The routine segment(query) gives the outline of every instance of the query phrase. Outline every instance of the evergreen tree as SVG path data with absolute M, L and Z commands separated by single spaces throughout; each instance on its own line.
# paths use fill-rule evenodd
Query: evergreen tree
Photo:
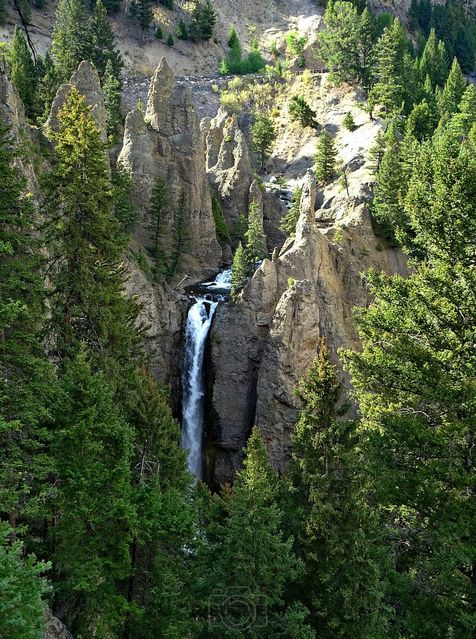
M 175 274 L 180 266 L 183 256 L 186 252 L 189 246 L 190 234 L 190 216 L 189 207 L 185 191 L 182 191 L 176 208 L 174 213 L 173 226 L 173 247 L 168 272 L 169 276 Z
M 245 250 L 240 240 L 233 258 L 232 271 L 232 278 L 231 297 L 234 301 L 246 282 L 248 271 L 248 267 Z
M 136 514 L 131 501 L 131 484 L 130 469 L 133 450 L 133 432 L 118 410 L 113 388 L 102 373 L 93 373 L 84 350 L 80 349 L 76 358 L 66 365 L 54 411 L 54 436 L 52 440 L 52 451 L 56 464 L 58 486 L 54 501 L 54 526 L 49 530 L 54 549 L 53 562 L 58 604 L 68 610 L 67 624 L 76 637 L 115 636 L 124 621 L 126 602 L 119 589 L 121 583 L 130 573 L 129 545 L 131 541 L 131 531 L 135 528 Z
M 440 97 L 439 104 L 441 115 L 446 116 L 450 116 L 457 111 L 465 90 L 466 84 L 458 62 L 455 57 L 453 61 L 452 66 L 442 93 Z
M 323 186 L 330 183 L 335 175 L 336 161 L 336 152 L 332 135 L 325 129 L 318 140 L 315 161 L 315 173 L 318 183 Z
M 153 190 L 149 209 L 147 217 L 147 224 L 152 236 L 152 254 L 155 264 L 155 277 L 159 280 L 165 279 L 167 273 L 167 262 L 165 254 L 161 246 L 161 239 L 170 224 L 171 210 L 171 200 L 169 190 L 165 179 L 160 175 L 156 181 Z
M 121 98 L 122 84 L 115 74 L 111 60 L 108 60 L 107 62 L 102 84 L 102 88 L 107 119 L 107 129 L 108 135 L 114 137 L 116 134 L 121 121 Z
M 372 79 L 372 71 L 374 60 L 374 49 L 376 37 L 375 19 L 366 6 L 359 19 L 358 28 L 358 44 L 357 48 L 358 54 L 358 80 L 367 91 L 370 88 Z
M 121 257 L 126 245 L 126 240 L 113 213 L 113 195 L 106 156 L 100 134 L 82 97 L 74 86 L 70 91 L 58 115 L 58 131 L 50 134 L 55 143 L 55 163 L 46 183 L 47 198 L 45 203 L 49 209 L 48 233 L 51 247 L 51 292 L 50 349 L 61 361 L 76 354 L 81 343 L 87 344 L 89 351 L 99 365 L 114 369 L 122 368 L 121 358 L 131 365 L 138 337 L 134 324 L 137 314 L 136 305 L 122 294 L 123 280 Z
M 129 11 L 132 17 L 136 18 L 143 32 L 151 25 L 153 19 L 153 12 L 151 6 L 151 0 L 132 0 L 131 5 L 130 3 Z
M 474 301 L 469 291 L 475 290 L 474 255 L 476 184 L 476 160 L 469 141 L 463 142 L 451 129 L 436 134 L 433 140 L 425 143 L 409 184 L 405 207 L 415 242 L 423 259 L 407 279 L 372 273 L 368 276 L 375 302 L 367 309 L 361 309 L 357 317 L 363 348 L 362 354 L 347 353 L 345 357 L 357 392 L 362 415 L 373 488 L 393 561 L 393 569 L 389 574 L 387 604 L 395 610 L 395 622 L 400 636 L 471 638 L 474 627 L 474 587 L 472 583 L 474 547 L 469 533 L 475 516 L 471 484 L 471 451 L 475 422 L 474 358 L 470 344 L 474 328 Z
M 139 639 L 169 639 L 187 636 L 190 628 L 188 593 L 190 589 L 188 582 L 194 555 L 183 550 L 193 546 L 194 521 L 196 517 L 190 495 L 191 478 L 187 470 L 186 453 L 181 447 L 180 426 L 171 413 L 165 394 L 147 373 L 141 371 L 129 407 L 130 420 L 135 429 L 134 494 L 138 516 L 137 532 L 131 546 L 131 557 L 134 564 L 128 586 L 129 600 L 136 608 L 128 623 L 129 636 Z
M 405 131 L 420 141 L 430 137 L 438 124 L 438 114 L 434 104 L 429 103 L 425 98 L 421 103 L 415 105 L 408 117 L 405 124 Z
M 269 156 L 271 148 L 277 136 L 277 135 L 274 123 L 271 117 L 265 113 L 257 113 L 255 116 L 255 121 L 252 127 L 251 132 L 253 147 L 259 158 L 261 170 L 263 169 L 266 161 Z
M 283 600 L 284 589 L 299 573 L 301 566 L 291 552 L 292 541 L 284 539 L 281 529 L 282 514 L 276 500 L 276 479 L 271 469 L 259 431 L 255 427 L 248 442 L 243 470 L 238 475 L 231 495 L 224 500 L 225 520 L 222 524 L 216 523 L 217 533 L 207 548 L 207 563 L 210 567 L 205 576 L 210 596 L 209 638 L 230 639 L 237 636 L 252 639 L 264 636 L 285 636 L 294 639 L 311 639 L 315 636 L 302 622 L 290 632 L 289 622 L 299 620 L 296 610 L 286 611 Z
M 231 238 L 227 223 L 224 219 L 221 207 L 219 198 L 216 192 L 213 189 L 211 194 L 212 204 L 212 209 L 215 225 L 217 236 L 219 240 L 222 244 L 229 243 Z
M 458 31 L 455 43 L 455 57 L 457 58 L 463 72 L 465 73 L 469 73 L 474 70 L 475 58 L 475 49 L 474 38 L 469 28 L 465 25 L 461 25 Z
M 90 24 L 90 59 L 96 68 L 101 78 L 105 78 L 108 62 L 111 67 L 109 73 L 113 75 L 118 81 L 120 78 L 120 73 L 123 66 L 122 56 L 116 48 L 116 38 L 107 16 L 106 8 L 101 0 L 97 0 Z
M 183 19 L 180 19 L 177 27 L 176 34 L 177 38 L 183 40 L 187 40 L 189 36 L 188 35 L 188 30 L 186 25 Z
M 443 42 L 438 40 L 434 29 L 431 29 L 430 34 L 424 48 L 419 64 L 420 71 L 423 78 L 429 76 L 432 82 L 433 86 L 438 85 L 443 87 L 448 75 L 448 64 L 446 48 Z
M 10 539 L 13 533 L 4 522 L 0 522 L 0 582 L 1 586 L 0 609 L 0 627 L 2 631 L 2 639 L 36 639 L 45 635 L 46 621 L 45 615 L 47 607 L 45 599 L 49 589 L 45 580 L 41 576 L 49 566 L 43 563 L 38 563 L 33 555 L 24 558 L 22 542 L 16 541 L 12 543 Z
M 57 72 L 61 82 L 67 82 L 82 60 L 89 59 L 91 49 L 89 37 L 90 37 L 89 20 L 83 4 L 80 0 L 59 0 L 56 12 L 56 19 L 52 39 L 52 52 L 55 60 Z
M 38 118 L 41 122 L 46 120 L 50 112 L 52 103 L 60 84 L 60 80 L 57 69 L 51 54 L 47 51 L 43 59 L 39 59 L 37 67 L 38 81 L 37 99 L 38 101 Z
M 281 229 L 286 235 L 290 237 L 294 235 L 296 231 L 296 225 L 299 218 L 300 210 L 300 203 L 302 192 L 302 188 L 296 188 L 293 194 L 292 202 L 291 207 L 287 213 L 284 217 L 281 224 Z
M 0 291 L 0 446 L 2 453 L 0 460 L 0 516 L 9 518 L 12 529 L 43 516 L 42 503 L 49 487 L 47 480 L 52 465 L 46 452 L 47 436 L 45 424 L 54 389 L 54 375 L 44 355 L 40 336 L 45 317 L 41 251 L 42 247 L 34 225 L 34 210 L 31 198 L 26 192 L 26 183 L 18 171 L 9 131 L 3 125 L 0 129 Z
M 378 41 L 375 48 L 374 83 L 369 93 L 368 103 L 371 113 L 375 106 L 380 105 L 390 116 L 404 107 L 407 111 L 413 102 L 414 97 L 411 91 L 413 83 L 413 67 L 408 48 L 408 41 L 404 29 L 399 21 L 395 20 L 391 27 L 387 27 Z
M 356 422 L 343 419 L 349 405 L 342 401 L 343 387 L 330 360 L 326 341 L 321 339 L 318 357 L 296 388 L 296 395 L 300 403 L 299 417 L 294 430 L 292 460 L 289 472 L 291 511 L 286 514 L 292 522 L 291 528 L 295 536 L 295 549 L 305 566 L 305 575 L 299 580 L 294 595 L 310 609 L 312 626 L 318 631 L 319 637 L 332 639 L 354 637 L 384 637 L 385 615 L 380 603 L 382 592 L 379 569 L 382 558 L 373 541 L 377 529 L 366 501 L 367 494 L 360 456 Z
M 196 0 L 192 13 L 192 21 L 190 27 L 190 32 L 192 40 L 210 40 L 213 35 L 213 31 L 217 20 L 216 12 L 211 1 L 212 0 L 207 0 L 202 4 L 201 0 Z
M 247 230 L 245 234 L 246 242 L 246 247 L 245 251 L 248 263 L 252 265 L 267 257 L 268 253 L 266 243 L 266 238 L 263 227 L 263 218 L 262 211 L 257 202 L 252 202 L 249 208 Z
M 354 83 L 359 80 L 360 59 L 359 52 L 360 42 L 359 27 L 359 18 L 357 10 L 350 2 L 330 2 L 327 7 L 324 17 L 325 29 L 319 35 L 320 53 L 330 71 L 330 77 L 337 84 L 344 82 Z
M 174 44 L 174 39 L 172 34 L 170 33 L 169 33 L 166 41 L 168 46 L 173 46 Z
M 122 163 L 118 162 L 112 174 L 111 178 L 113 189 L 114 215 L 119 222 L 122 229 L 125 233 L 129 233 L 138 219 L 138 212 L 132 201 L 132 190 L 133 186 L 131 177 L 127 172 Z
M 374 194 L 372 212 L 373 216 L 380 226 L 379 232 L 392 244 L 396 243 L 395 237 L 396 231 L 405 225 L 405 215 L 401 198 L 405 193 L 405 187 L 402 160 L 400 153 L 400 143 L 395 125 L 391 124 L 385 133 L 384 142 L 384 151 L 380 163 Z
M 317 128 L 316 113 L 302 96 L 296 95 L 292 96 L 289 108 L 289 113 L 291 120 L 299 122 L 303 127 L 308 127 Z
M 352 132 L 353 131 L 357 128 L 354 118 L 351 112 L 349 111 L 344 118 L 343 122 L 343 126 L 348 130 Z
M 297 31 L 292 31 L 287 34 L 286 39 L 287 50 L 291 55 L 295 56 L 298 67 L 303 68 L 305 65 L 305 57 L 304 53 L 307 42 L 307 36 L 300 36 Z
M 470 84 L 466 89 L 462 99 L 460 103 L 458 112 L 453 115 L 448 125 L 463 138 L 468 136 L 473 126 L 476 122 L 476 88 Z
M 8 59 L 10 67 L 11 80 L 17 90 L 25 108 L 26 115 L 31 118 L 36 115 L 36 95 L 37 77 L 34 63 L 25 38 L 21 30 L 17 27 L 15 27 L 11 45 L 8 54 Z

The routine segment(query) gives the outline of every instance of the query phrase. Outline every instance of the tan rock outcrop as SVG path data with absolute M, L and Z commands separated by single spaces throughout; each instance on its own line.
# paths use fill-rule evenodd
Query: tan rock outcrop
M 250 188 L 254 178 L 250 155 L 245 137 L 238 124 L 237 115 L 227 115 L 225 110 L 221 108 L 215 118 L 205 123 L 204 130 L 206 137 L 207 171 L 210 183 L 217 191 L 221 202 L 224 219 L 231 229 L 237 224 L 240 215 L 246 215 L 248 210 Z
M 185 284 L 196 281 L 217 270 L 222 258 L 222 253 L 217 239 L 211 204 L 211 197 L 205 169 L 205 149 L 193 102 L 187 88 L 176 83 L 164 57 L 156 70 L 150 86 L 145 117 L 137 110 L 132 111 L 126 118 L 123 147 L 118 159 L 133 178 L 134 199 L 144 219 L 147 213 L 154 185 L 159 176 L 165 178 L 175 212 L 183 196 L 188 216 L 188 245 L 181 272 L 177 277 L 180 281 L 186 274 Z M 163 242 L 165 252 L 170 251 L 173 242 L 172 215 L 164 224 Z M 144 225 L 139 225 L 136 236 L 142 243 L 147 245 L 147 231 Z
M 228 479 L 232 469 L 239 465 L 247 434 L 253 424 L 257 424 L 263 433 L 273 467 L 282 472 L 289 457 L 291 436 L 297 409 L 292 390 L 315 358 L 320 337 L 325 336 L 329 343 L 332 355 L 338 365 L 337 351 L 340 347 L 359 348 L 359 342 L 352 316 L 354 306 L 368 305 L 370 297 L 361 273 L 372 267 L 388 273 L 406 273 L 406 260 L 399 250 L 384 247 L 373 232 L 366 199 L 360 196 L 349 199 L 336 193 L 325 211 L 316 210 L 317 191 L 313 173 L 309 170 L 303 179 L 299 218 L 295 236 L 287 240 L 278 255 L 274 255 L 273 262 L 265 260 L 246 287 L 235 304 L 219 308 L 212 334 L 212 346 L 215 383 L 213 393 L 214 429 L 218 434 L 214 480 L 217 484 Z
M 52 105 L 50 113 L 45 125 L 46 129 L 56 131 L 58 127 L 58 115 L 59 111 L 63 105 L 72 86 L 76 87 L 80 94 L 84 96 L 86 104 L 92 107 L 91 114 L 100 132 L 103 142 L 107 142 L 107 130 L 106 111 L 99 76 L 97 71 L 93 65 L 88 61 L 82 61 L 79 66 L 72 76 L 69 83 L 61 85 L 57 92 Z

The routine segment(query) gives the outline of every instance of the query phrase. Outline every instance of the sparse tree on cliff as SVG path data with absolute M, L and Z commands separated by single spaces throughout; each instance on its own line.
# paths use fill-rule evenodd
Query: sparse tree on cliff
M 331 182 L 335 174 L 337 153 L 335 149 L 333 137 L 327 130 L 324 130 L 319 139 L 317 146 L 315 161 L 315 173 L 317 182 L 321 185 L 326 185 Z
M 266 161 L 268 159 L 271 148 L 277 136 L 277 135 L 274 123 L 271 117 L 265 113 L 257 113 L 255 117 L 255 121 L 252 127 L 251 132 L 252 141 L 254 149 L 258 155 L 261 169 L 263 169 Z

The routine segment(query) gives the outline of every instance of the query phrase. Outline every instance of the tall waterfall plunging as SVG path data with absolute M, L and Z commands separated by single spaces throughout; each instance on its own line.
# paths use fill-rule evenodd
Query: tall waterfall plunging
M 206 342 L 216 308 L 219 302 L 224 299 L 223 294 L 227 293 L 231 286 L 231 271 L 223 271 L 217 275 L 214 281 L 200 285 L 200 289 L 204 294 L 194 297 L 194 301 L 188 313 L 185 330 L 185 354 L 182 381 L 182 445 L 188 452 L 188 468 L 199 479 L 202 475 L 202 448 L 204 423 L 205 378 L 204 369 L 204 357 Z

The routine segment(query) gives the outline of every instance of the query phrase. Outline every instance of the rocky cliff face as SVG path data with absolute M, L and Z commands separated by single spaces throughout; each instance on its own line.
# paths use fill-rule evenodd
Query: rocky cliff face
M 91 107 L 91 114 L 101 134 L 101 138 L 105 144 L 107 139 L 106 122 L 106 113 L 100 81 L 99 75 L 93 65 L 87 61 L 83 61 L 71 78 L 69 83 L 63 84 L 58 90 L 52 105 L 50 113 L 45 126 L 46 130 L 50 129 L 54 131 L 58 129 L 58 114 L 65 101 L 66 97 L 73 86 L 76 87 L 80 94 L 84 96 L 86 104 Z
M 131 175 L 134 186 L 134 199 L 141 212 L 147 214 L 154 185 L 159 175 L 165 179 L 172 200 L 171 215 L 164 222 L 163 242 L 165 251 L 170 252 L 173 241 L 173 216 L 179 213 L 178 209 L 182 197 L 188 222 L 188 245 L 181 270 L 177 275 L 177 282 L 185 278 L 187 285 L 217 271 L 222 259 L 222 252 L 217 239 L 211 204 L 211 198 L 205 170 L 205 149 L 193 102 L 186 86 L 177 84 L 164 57 L 156 70 L 150 86 L 145 116 L 137 109 L 131 112 L 126 118 L 123 147 L 118 160 Z M 140 242 L 147 245 L 148 240 L 146 228 L 139 225 L 137 236 Z
M 211 348 L 214 371 L 213 408 L 214 467 L 211 473 L 216 484 L 229 481 L 234 468 L 239 465 L 247 435 L 255 422 L 263 433 L 273 466 L 279 471 L 283 470 L 289 457 L 291 434 L 296 415 L 296 405 L 293 395 L 294 386 L 310 365 L 316 354 L 320 336 L 326 337 L 338 364 L 337 351 L 340 347 L 359 348 L 359 343 L 352 321 L 352 307 L 370 303 L 369 295 L 361 273 L 371 267 L 390 273 L 406 271 L 406 262 L 400 251 L 384 247 L 373 231 L 367 208 L 368 190 L 363 173 L 357 194 L 349 199 L 342 195 L 319 193 L 321 208 L 316 210 L 318 194 L 312 172 L 308 172 L 304 178 L 300 207 L 300 216 L 294 238 L 289 238 L 273 261 L 265 260 L 251 280 L 236 303 L 219 308 L 212 332 Z

